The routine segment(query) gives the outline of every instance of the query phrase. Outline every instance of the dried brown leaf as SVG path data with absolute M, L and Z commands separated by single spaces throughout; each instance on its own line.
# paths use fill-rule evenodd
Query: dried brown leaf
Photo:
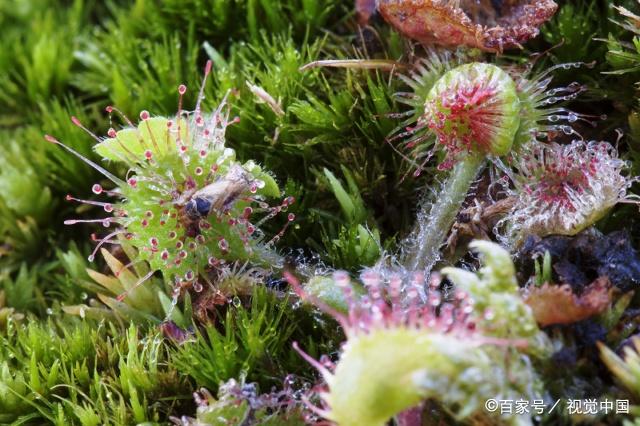
M 499 52 L 505 49 L 519 47 L 528 40 L 538 35 L 540 26 L 552 17 L 557 9 L 557 4 L 552 0 L 379 0 L 378 9 L 385 20 L 405 35 L 424 44 L 434 44 L 451 47 L 464 46 L 475 47 L 486 51 Z
M 600 277 L 584 289 L 581 295 L 576 295 L 568 284 L 562 285 L 545 284 L 540 287 L 533 286 L 528 288 L 524 297 L 525 303 L 532 309 L 535 319 L 541 327 L 556 324 L 571 324 L 586 319 L 602 312 L 610 305 L 612 296 L 610 291 L 611 285 L 607 277 Z

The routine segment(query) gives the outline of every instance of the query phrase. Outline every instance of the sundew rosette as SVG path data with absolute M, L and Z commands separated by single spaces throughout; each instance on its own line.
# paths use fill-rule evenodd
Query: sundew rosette
M 551 235 L 574 235 L 592 225 L 607 214 L 613 206 L 620 202 L 631 201 L 633 197 L 627 191 L 636 179 L 626 176 L 627 163 L 618 157 L 616 149 L 608 142 L 595 142 L 576 141 L 567 145 L 561 145 L 556 143 L 531 145 L 517 160 L 513 165 L 514 172 L 510 174 L 513 186 L 507 190 L 509 196 L 515 197 L 516 202 L 512 210 L 497 226 L 498 233 L 510 244 L 516 244 L 528 235 L 546 236 Z
M 120 130 L 109 129 L 107 138 L 99 138 L 89 131 L 77 119 L 72 118 L 74 123 L 89 133 L 98 141 L 95 151 L 106 160 L 123 164 L 129 169 L 123 180 L 47 135 L 46 139 L 63 147 L 99 171 L 116 186 L 108 190 L 97 183 L 91 188 L 96 195 L 106 195 L 111 201 L 80 200 L 69 195 L 67 199 L 100 206 L 110 215 L 96 219 L 68 220 L 64 223 L 95 222 L 115 229 L 103 237 L 92 236 L 98 242 L 94 254 L 104 244 L 117 243 L 117 236 L 124 236 L 140 255 L 132 262 L 147 261 L 152 268 L 142 282 L 157 271 L 178 284 L 207 279 L 207 272 L 229 261 L 252 261 L 271 266 L 278 264 L 279 258 L 270 247 L 284 229 L 270 241 L 265 241 L 259 226 L 265 221 L 286 210 L 294 199 L 286 198 L 274 208 L 265 202 L 267 198 L 280 196 L 280 191 L 273 177 L 252 161 L 242 164 L 236 160 L 235 150 L 225 146 L 225 130 L 237 119 L 230 119 L 225 99 L 212 114 L 202 114 L 203 88 L 211 68 L 209 61 L 195 110 L 191 112 L 182 111 L 182 98 L 187 88 L 182 85 L 177 89 L 180 95 L 177 115 L 173 118 L 153 117 L 146 111 L 140 112 L 140 122 L 136 125 L 124 116 L 126 127 Z M 110 115 L 118 110 L 111 106 L 106 108 Z M 287 223 L 295 219 L 289 214 Z
M 558 132 L 576 134 L 571 124 L 579 120 L 590 121 L 588 117 L 573 112 L 556 104 L 576 98 L 586 88 L 578 83 L 550 89 L 551 73 L 558 67 L 553 67 L 538 75 L 514 68 L 476 62 L 459 65 L 465 58 L 432 52 L 428 58 L 417 62 L 412 72 L 401 77 L 411 90 L 397 94 L 397 99 L 411 108 L 398 115 L 407 117 L 388 141 L 400 140 L 405 152 L 403 156 L 415 170 L 414 176 L 419 176 L 433 157 L 438 159 L 438 169 L 451 171 L 436 197 L 423 197 L 414 228 L 402 244 L 403 262 L 408 268 L 430 270 L 440 258 L 440 250 L 461 206 L 481 171 L 490 163 L 504 164 L 502 159 L 511 160 L 527 144 L 548 139 L 549 133 Z M 557 66 L 568 69 L 584 65 L 579 62 Z
M 463 64 L 467 58 L 447 52 L 430 51 L 428 57 L 417 61 L 410 72 L 399 77 L 407 84 L 409 90 L 396 93 L 397 101 L 407 106 L 408 110 L 396 116 L 407 117 L 389 138 L 390 142 L 400 141 L 406 158 L 415 168 L 418 176 L 427 163 L 440 151 L 444 151 L 445 159 L 438 164 L 440 169 L 450 168 L 469 154 L 489 155 L 494 157 L 507 156 L 518 150 L 532 140 L 547 141 L 549 133 L 578 134 L 572 125 L 579 120 L 594 125 L 593 117 L 573 112 L 559 104 L 575 99 L 586 90 L 585 86 L 576 82 L 560 87 L 550 87 L 553 80 L 552 73 L 558 69 L 570 70 L 593 65 L 578 62 L 561 64 L 551 67 L 540 73 L 535 73 L 526 68 L 475 62 Z
M 308 294 L 290 274 L 287 278 L 299 294 L 336 319 L 347 336 L 334 363 L 326 357 L 316 361 L 296 346 L 303 357 L 318 369 L 324 382 L 319 393 L 319 406 L 307 401 L 308 407 L 319 416 L 339 426 L 384 425 L 393 417 L 429 398 L 436 399 L 459 420 L 487 416 L 501 416 L 484 412 L 484 402 L 499 395 L 505 399 L 541 399 L 541 383 L 531 364 L 531 356 L 545 356 L 549 351 L 547 340 L 537 327 L 530 310 L 520 298 L 509 253 L 492 243 L 476 242 L 474 246 L 485 258 L 485 267 L 477 274 L 452 268 L 445 271 L 456 284 L 456 288 L 448 294 L 438 290 L 438 282 L 421 271 L 401 271 L 386 273 L 370 270 L 361 276 L 368 292 L 362 296 L 353 291 L 349 276 L 343 272 L 337 272 L 332 278 L 334 284 L 344 290 L 348 308 L 343 312 Z M 530 416 L 505 414 L 502 419 L 507 424 L 532 425 Z
M 448 169 L 461 154 L 469 154 L 502 156 L 509 153 L 518 130 L 520 122 L 520 104 L 515 83 L 507 73 L 495 65 L 480 63 L 472 63 L 459 66 L 445 73 L 432 87 L 425 102 L 423 120 L 427 128 L 435 134 L 437 142 L 443 147 L 447 154 L 447 158 L 439 167 Z

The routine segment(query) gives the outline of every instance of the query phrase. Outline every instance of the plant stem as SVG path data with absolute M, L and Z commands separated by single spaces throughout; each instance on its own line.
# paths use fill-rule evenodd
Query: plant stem
M 413 230 L 407 239 L 402 244 L 404 252 L 404 264 L 408 270 L 423 270 L 428 274 L 440 257 L 440 249 L 453 224 L 461 206 L 464 201 L 473 182 L 485 163 L 485 156 L 469 155 L 455 166 L 433 202 L 423 201 Z

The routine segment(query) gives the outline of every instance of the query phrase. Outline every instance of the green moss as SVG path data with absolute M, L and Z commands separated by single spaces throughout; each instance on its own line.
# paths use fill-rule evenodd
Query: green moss
M 40 324 L 33 322 L 24 327 L 14 324 L 10 324 L 6 335 L 1 338 L 3 348 L 0 352 L 0 405 L 3 409 L 0 421 L 7 422 L 18 421 L 37 424 L 44 422 L 59 424 L 94 424 L 95 419 L 100 419 L 100 424 L 127 424 L 132 421 L 158 421 L 171 409 L 173 398 L 187 391 L 184 380 L 166 366 L 167 351 L 161 338 L 155 332 L 140 336 L 140 331 L 132 325 L 126 333 L 121 333 L 118 329 L 89 322 L 66 320 L 50 320 Z M 166 403 L 149 405 L 148 401 L 161 399 L 170 396 Z
M 436 159 L 425 164 L 419 179 L 407 174 L 409 163 L 425 159 L 433 145 L 433 137 L 408 161 L 397 153 L 399 144 L 388 136 L 402 131 L 424 111 L 424 100 L 437 78 L 464 58 L 495 63 L 503 67 L 530 65 L 543 72 L 550 64 L 597 61 L 595 67 L 557 71 L 557 80 L 565 86 L 574 81 L 586 84 L 590 91 L 562 106 L 597 117 L 606 112 L 608 119 L 597 126 L 581 125 L 578 130 L 584 139 L 616 140 L 615 128 L 624 129 L 620 150 L 636 175 L 640 169 L 637 91 L 639 53 L 635 18 L 621 16 L 613 6 L 623 6 L 637 15 L 637 1 L 559 1 L 560 10 L 523 52 L 509 51 L 497 59 L 474 52 L 456 52 L 447 64 L 416 46 L 409 46 L 380 20 L 359 31 L 355 23 L 352 0 L 171 0 L 163 1 L 29 0 L 0 3 L 0 356 L 0 423 L 80 425 L 166 423 L 171 415 L 192 414 L 207 422 L 230 402 L 242 418 L 254 416 L 269 425 L 300 421 L 268 410 L 254 410 L 220 395 L 196 413 L 190 395 L 201 385 L 216 390 L 221 382 L 245 374 L 266 392 L 293 371 L 312 381 L 312 373 L 290 348 L 295 339 L 312 354 L 336 353 L 339 327 L 275 290 L 264 290 L 263 285 L 278 287 L 278 275 L 250 274 L 252 257 L 239 237 L 218 223 L 214 230 L 228 241 L 238 263 L 207 277 L 214 284 L 201 293 L 185 286 L 175 307 L 170 288 L 158 274 L 134 289 L 135 284 L 162 265 L 144 249 L 158 230 L 132 225 L 140 255 L 111 250 L 91 266 L 86 261 L 96 244 L 86 236 L 97 228 L 64 226 L 63 220 L 102 217 L 98 207 L 64 202 L 66 193 L 95 201 L 91 188 L 101 177 L 82 162 L 41 139 L 46 132 L 93 161 L 106 157 L 106 167 L 117 176 L 125 176 L 131 166 L 121 161 L 127 155 L 114 140 L 104 140 L 94 153 L 95 141 L 70 122 L 71 114 L 100 136 L 113 126 L 135 156 L 145 155 L 134 130 L 122 130 L 117 119 L 110 123 L 103 107 L 113 104 L 133 118 L 145 109 L 164 117 L 176 113 L 178 84 L 188 85 L 184 106 L 195 105 L 202 66 L 208 58 L 214 62 L 203 105 L 211 112 L 230 89 L 231 116 L 241 120 L 229 129 L 225 147 L 233 150 L 221 168 L 240 164 L 265 183 L 263 196 L 292 195 L 297 202 L 288 208 L 296 217 L 278 243 L 287 268 L 308 271 L 308 258 L 319 259 L 329 268 L 344 268 L 354 273 L 381 260 L 409 232 L 419 200 L 416 187 L 434 188 L 439 179 L 435 171 Z M 497 287 L 482 275 L 461 277 L 463 286 L 493 288 L 492 293 L 478 296 L 478 308 L 504 312 L 504 321 L 482 323 L 502 338 L 527 335 L 535 356 L 547 349 L 514 291 L 515 281 L 501 279 Z M 425 75 L 396 78 L 399 72 L 301 67 L 313 61 L 356 57 L 408 61 L 424 56 Z M 423 377 L 436 395 L 458 392 L 463 407 L 477 407 L 480 395 L 450 373 L 446 359 L 438 363 L 446 380 Z M 629 227 L 635 241 L 639 236 L 635 206 L 616 207 L 599 224 L 613 230 Z M 149 204 L 150 183 L 138 193 L 123 185 L 129 201 L 118 202 L 137 216 L 151 210 L 154 217 L 162 213 L 158 205 Z M 329 278 L 311 281 L 308 291 L 344 310 L 346 302 Z M 182 344 L 163 341 L 155 327 L 169 318 L 190 338 Z M 165 138 L 165 119 L 156 116 L 138 129 L 144 139 Z M 168 275 L 183 276 L 192 268 L 201 269 L 208 255 L 223 256 L 213 244 L 197 263 L 187 262 Z M 261 225 L 268 239 L 289 223 L 286 213 Z M 624 307 L 619 304 L 605 317 L 626 318 L 624 312 L 637 308 L 637 300 L 627 297 Z M 613 348 L 633 330 L 610 327 L 606 342 Z M 619 360 L 608 354 L 611 365 L 633 378 L 634 360 Z M 183 167 L 177 156 L 156 169 L 160 175 Z M 152 262 L 150 268 L 143 262 L 115 276 L 131 256 Z M 395 399 L 393 411 L 424 397 Z M 355 348 L 350 371 L 366 351 Z M 580 359 L 581 369 L 595 366 L 593 357 Z M 452 350 L 450 361 L 474 354 Z M 592 368 L 595 379 L 613 382 Z M 158 158 L 168 155 L 164 145 L 159 145 Z M 392 368 L 382 386 L 395 379 Z M 416 90 L 415 100 L 401 95 Z M 505 355 L 497 348 L 490 360 Z M 384 341 L 375 350 L 381 352 L 389 345 Z M 536 59 L 528 54 L 549 51 Z M 620 392 L 623 386 L 612 384 L 613 392 Z M 505 262 L 498 269 L 513 272 Z M 341 411 L 349 415 L 349 400 Z M 571 394 L 565 385 L 560 396 Z
M 291 351 L 290 344 L 295 325 L 292 321 L 289 304 L 285 301 L 279 301 L 271 294 L 263 290 L 259 289 L 254 292 L 250 307 L 243 307 L 238 297 L 235 303 L 230 305 L 221 319 L 224 329 L 218 330 L 214 324 L 207 325 L 203 331 L 197 331 L 194 338 L 177 347 L 172 356 L 174 368 L 186 375 L 192 377 L 198 385 L 214 390 L 219 384 L 242 374 L 252 381 L 258 381 L 265 385 L 266 389 L 281 377 L 288 373 L 283 369 L 281 356 Z

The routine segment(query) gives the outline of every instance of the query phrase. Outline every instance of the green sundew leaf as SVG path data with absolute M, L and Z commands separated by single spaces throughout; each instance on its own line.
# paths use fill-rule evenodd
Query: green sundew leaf
M 157 156 L 161 156 L 167 153 L 171 149 L 175 148 L 176 140 L 176 136 L 173 132 L 169 132 L 167 125 L 168 119 L 164 117 L 153 117 L 139 123 L 137 129 L 129 128 L 123 129 L 117 132 L 117 138 L 109 138 L 94 146 L 94 150 L 105 159 L 123 162 L 130 162 L 142 159 L 145 151 L 149 150 Z M 188 141 L 189 134 L 188 125 L 185 119 L 181 119 L 180 123 L 174 123 L 175 128 L 180 128 L 181 140 Z
M 340 312 L 347 313 L 349 305 L 343 288 L 338 285 L 332 277 L 316 276 L 311 279 L 308 283 L 304 284 L 304 289 L 305 293 L 317 299 Z M 355 298 L 361 296 L 366 293 L 361 286 L 356 283 L 350 282 L 349 286 L 353 290 Z
M 277 183 L 273 177 L 269 173 L 265 172 L 260 172 L 257 177 L 264 182 L 265 182 L 265 186 L 260 190 L 260 193 L 268 197 L 279 197 L 281 193 L 280 189 Z
M 147 144 L 151 145 L 151 150 L 158 155 L 162 155 L 166 153 L 169 148 L 175 149 L 175 142 L 173 137 L 169 133 L 167 125 L 168 119 L 161 117 L 153 117 L 141 122 L 138 126 L 140 136 Z
M 140 142 L 137 131 L 136 129 L 124 129 L 117 132 L 117 138 L 109 138 L 94 146 L 95 152 L 104 158 L 109 160 L 123 162 L 126 158 L 131 158 L 131 154 L 138 158 L 142 158 L 144 152 L 144 148 Z
M 496 243 L 480 240 L 474 240 L 468 246 L 480 255 L 484 266 L 476 273 L 458 268 L 447 267 L 441 270 L 442 274 L 447 276 L 457 288 L 464 290 L 474 301 L 474 311 L 482 316 L 486 309 L 490 308 L 494 313 L 490 335 L 498 337 L 508 336 L 513 337 L 530 338 L 532 343 L 527 349 L 528 353 L 538 356 L 547 356 L 550 349 L 550 343 L 539 329 L 531 310 L 524 302 L 520 294 L 517 280 L 515 267 L 508 252 Z
M 238 403 L 226 403 L 224 401 L 211 404 L 211 405 L 198 414 L 198 421 L 204 424 L 219 426 L 226 424 L 239 424 L 243 419 L 247 417 L 247 413 L 250 409 L 246 401 L 242 401 Z

